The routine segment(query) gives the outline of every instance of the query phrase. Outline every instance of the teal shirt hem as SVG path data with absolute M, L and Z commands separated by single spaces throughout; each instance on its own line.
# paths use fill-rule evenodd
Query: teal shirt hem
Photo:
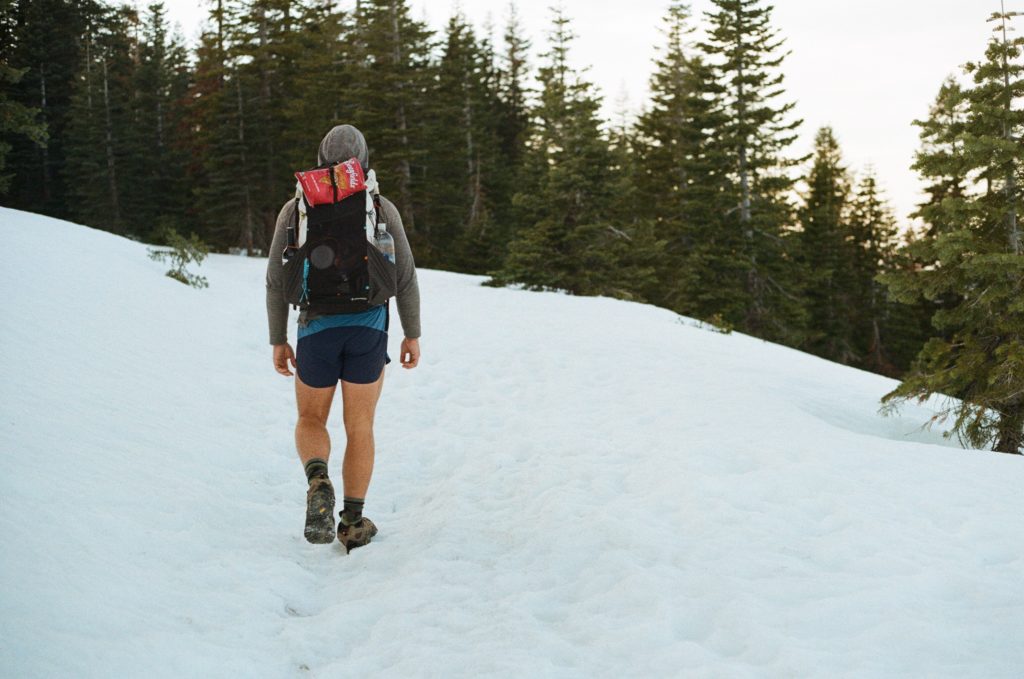
M 297 335 L 299 339 L 329 328 L 344 327 L 365 327 L 385 332 L 387 309 L 387 304 L 369 309 L 365 312 L 336 314 L 320 317 L 310 320 L 305 326 L 299 325 Z

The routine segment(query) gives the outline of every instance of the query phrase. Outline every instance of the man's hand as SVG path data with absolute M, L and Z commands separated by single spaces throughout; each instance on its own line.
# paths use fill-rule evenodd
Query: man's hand
M 292 368 L 295 368 L 295 356 L 291 346 L 287 343 L 273 345 L 273 361 L 275 369 L 281 374 L 285 376 L 292 376 L 293 374 L 288 368 L 288 363 L 291 363 Z
M 400 355 L 401 363 L 403 368 L 410 369 L 415 368 L 418 364 L 420 357 L 419 339 L 404 338 L 401 344 Z

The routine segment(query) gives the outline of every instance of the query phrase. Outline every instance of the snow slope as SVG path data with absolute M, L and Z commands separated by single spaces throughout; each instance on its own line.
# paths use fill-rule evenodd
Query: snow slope
M 377 420 L 378 462 L 366 510 L 381 528 L 375 543 L 346 557 L 338 546 L 311 546 L 302 539 L 305 482 L 293 448 L 294 404 L 291 381 L 273 372 L 264 324 L 264 260 L 215 255 L 202 266 L 211 288 L 197 291 L 167 278 L 142 244 L 64 222 L 0 208 L 0 238 L 7 245 L 0 332 L 5 363 L 0 390 L 0 675 L 6 677 L 331 677 L 352 676 L 1019 677 L 1024 666 L 1024 467 L 1018 457 L 962 449 L 919 427 L 933 411 L 911 406 L 899 418 L 879 418 L 876 404 L 893 382 L 739 334 L 718 335 L 662 309 L 613 300 L 480 287 L 480 277 L 421 270 L 424 359 L 415 371 L 389 366 Z M 331 423 L 337 449 L 344 444 L 338 408 Z

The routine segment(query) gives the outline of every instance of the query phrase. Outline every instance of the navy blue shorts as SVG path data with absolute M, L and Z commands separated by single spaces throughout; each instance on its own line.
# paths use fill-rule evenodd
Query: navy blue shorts
M 339 379 L 350 383 L 367 384 L 375 382 L 380 376 L 385 365 L 391 361 L 387 353 L 387 333 L 376 329 L 361 326 L 331 327 L 298 339 L 296 354 L 298 378 L 309 387 L 322 388 L 336 385 Z

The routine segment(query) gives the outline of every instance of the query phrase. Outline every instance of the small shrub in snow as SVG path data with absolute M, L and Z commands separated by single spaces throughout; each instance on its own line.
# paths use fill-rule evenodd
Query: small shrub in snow
M 155 261 L 168 262 L 172 265 L 166 275 L 187 285 L 197 288 L 208 288 L 208 280 L 204 277 L 187 271 L 186 267 L 192 262 L 199 266 L 209 253 L 209 247 L 193 232 L 187 239 L 172 228 L 168 228 L 163 231 L 163 238 L 169 249 L 149 248 L 149 257 Z
M 695 327 L 708 330 L 722 334 L 731 334 L 734 329 L 734 325 L 730 322 L 722 317 L 721 314 L 716 313 L 706 320 L 695 320 L 691 321 L 685 317 L 679 317 L 678 322 Z
M 713 330 L 722 334 L 730 334 L 734 329 L 734 325 L 723 317 L 720 313 L 716 313 L 706 320 L 706 325 L 710 325 Z

